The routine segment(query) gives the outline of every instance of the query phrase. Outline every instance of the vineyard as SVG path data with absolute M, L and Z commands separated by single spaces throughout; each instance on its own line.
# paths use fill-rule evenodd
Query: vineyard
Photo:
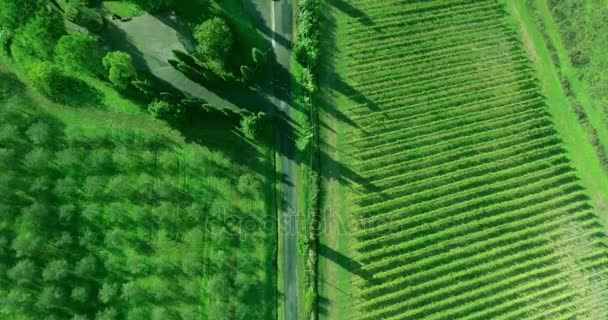
M 582 187 L 548 113 L 535 78 L 535 72 L 501 4 L 494 0 L 447 0 L 425 1 L 389 0 L 349 0 L 343 14 L 349 18 L 337 21 L 338 36 L 344 39 L 338 49 L 343 66 L 342 76 L 351 88 L 344 111 L 352 123 L 344 149 L 355 158 L 349 165 L 359 178 L 353 185 L 350 198 L 354 204 L 350 211 L 355 220 L 355 259 L 363 266 L 353 284 L 358 319 L 608 319 L 608 255 L 603 228 Z

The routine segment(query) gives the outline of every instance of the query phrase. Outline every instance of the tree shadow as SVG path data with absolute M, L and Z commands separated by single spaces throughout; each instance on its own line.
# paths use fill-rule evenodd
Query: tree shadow
M 373 281 L 373 274 L 363 269 L 363 265 L 351 258 L 346 256 L 339 252 L 329 247 L 322 243 L 319 243 L 319 254 L 324 257 L 335 263 L 341 267 L 349 272 L 358 276 L 367 281 Z
M 372 20 L 366 13 L 352 5 L 344 0 L 328 0 L 328 3 L 332 6 L 360 22 L 367 26 L 372 26 L 375 24 Z
M 264 21 L 263 16 L 258 7 L 256 6 L 254 1 L 244 1 L 245 9 L 248 11 L 259 31 L 263 33 L 269 39 L 273 39 L 281 46 L 287 49 L 291 48 L 291 41 L 280 34 L 270 29 Z M 272 2 L 271 5 L 275 5 Z

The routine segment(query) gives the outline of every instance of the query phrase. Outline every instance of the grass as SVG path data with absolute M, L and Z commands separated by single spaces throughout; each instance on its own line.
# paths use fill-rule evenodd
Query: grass
M 340 312 L 356 319 L 465 319 L 532 318 L 537 314 L 548 319 L 576 315 L 591 319 L 604 319 L 608 313 L 598 298 L 608 290 L 604 259 L 591 269 L 589 255 L 605 256 L 605 230 L 598 215 L 604 215 L 605 178 L 595 153 L 551 70 L 544 52 L 535 47 L 541 39 L 524 24 L 519 38 L 501 4 L 491 1 L 437 1 L 387 4 L 360 0 L 347 3 L 327 1 L 328 13 L 324 58 L 328 64 L 322 77 L 323 137 L 328 160 L 324 164 L 325 220 L 340 218 L 353 223 L 348 240 L 328 233 L 322 243 L 339 253 L 321 252 L 323 277 L 344 283 L 354 297 L 345 298 L 337 288 L 321 283 L 323 298 L 328 300 L 323 319 L 339 319 Z M 524 2 L 508 2 L 509 9 Z
M 608 178 L 591 145 L 587 141 L 587 135 L 582 125 L 578 122 L 568 98 L 561 87 L 559 73 L 551 59 L 548 47 L 527 6 L 520 2 L 514 2 L 507 5 L 518 23 L 526 49 L 534 62 L 544 93 L 547 97 L 547 103 L 557 129 L 564 142 L 573 163 L 577 169 L 582 181 L 589 193 L 596 210 L 603 222 L 604 226 L 608 226 Z M 605 136 L 606 128 L 601 125 L 602 121 L 601 111 L 595 108 L 589 102 L 585 87 L 572 73 L 572 68 L 565 58 L 563 48 L 555 33 L 546 11 L 541 9 L 547 26 L 547 30 L 551 35 L 560 60 L 560 67 L 570 80 L 577 98 L 584 107 L 593 126 L 601 133 L 600 138 L 602 142 L 608 141 Z M 543 4 L 539 2 L 539 8 L 543 8 Z
M 135 4 L 131 2 L 123 1 L 104 1 L 102 4 L 105 9 L 118 16 L 125 19 L 132 18 L 141 15 L 144 11 Z

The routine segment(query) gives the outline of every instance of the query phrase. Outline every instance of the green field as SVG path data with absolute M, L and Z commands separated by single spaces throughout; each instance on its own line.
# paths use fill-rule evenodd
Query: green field
M 329 124 L 323 135 L 327 154 L 347 166 L 335 166 L 349 181 L 340 183 L 328 176 L 325 183 L 327 193 L 325 204 L 333 218 L 353 221 L 349 241 L 341 234 L 324 236 L 325 245 L 356 261 L 346 264 L 322 252 L 325 279 L 334 280 L 333 286 L 322 284 L 322 298 L 328 299 L 320 317 L 330 319 L 346 318 L 342 311 L 355 307 L 357 319 L 605 319 L 608 315 L 603 298 L 608 291 L 608 253 L 605 246 L 605 232 L 599 216 L 599 207 L 587 194 L 603 193 L 578 172 L 593 170 L 598 180 L 605 179 L 596 158 L 572 162 L 573 143 L 592 149 L 583 136 L 564 137 L 578 125 L 571 110 L 561 114 L 550 98 L 548 103 L 537 77 L 535 64 L 530 59 L 503 5 L 495 1 L 353 1 L 326 1 L 333 14 L 327 20 L 332 38 L 323 44 L 336 66 L 327 68 L 324 83 L 331 88 L 323 91 L 324 121 Z

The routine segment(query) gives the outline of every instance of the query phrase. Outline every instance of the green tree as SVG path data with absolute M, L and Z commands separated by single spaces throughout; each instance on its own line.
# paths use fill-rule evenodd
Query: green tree
M 74 270 L 75 274 L 81 277 L 85 278 L 87 277 L 92 278 L 96 275 L 98 270 L 98 265 L 97 260 L 93 255 L 88 255 L 78 261 L 76 265 Z
M 37 235 L 31 232 L 27 232 L 19 234 L 13 241 L 11 245 L 12 249 L 16 252 L 17 257 L 31 257 L 36 256 L 40 249 L 44 249 L 41 246 L 42 239 Z
M 32 260 L 26 259 L 17 262 L 17 264 L 7 271 L 7 275 L 9 279 L 20 285 L 28 285 L 34 283 L 36 279 L 38 272 L 37 268 L 35 264 Z
M 78 286 L 73 288 L 70 295 L 73 300 L 77 302 L 83 303 L 87 301 L 89 297 L 88 296 L 88 292 L 86 288 L 82 286 Z
M 43 145 L 49 142 L 51 135 L 51 131 L 50 126 L 46 123 L 41 121 L 37 121 L 28 128 L 26 134 L 34 144 Z
M 240 123 L 240 129 L 247 138 L 254 140 L 260 139 L 262 132 L 265 118 L 266 118 L 264 113 L 261 112 L 256 114 L 255 113 L 243 114 Z
M 36 12 L 41 9 L 46 2 L 46 0 L 21 0 L 17 1 L 13 0 L 0 0 L 0 26 L 1 26 L 10 30 L 14 30 L 21 25 L 26 23 L 30 19 L 35 16 Z
M 40 10 L 27 24 L 17 30 L 13 45 L 13 55 L 15 59 L 21 62 L 29 62 L 31 58 L 47 61 L 52 60 L 53 54 L 53 48 L 61 36 L 66 33 L 62 17 L 53 11 L 44 11 Z M 28 55 L 28 57 L 21 55 L 23 54 Z
M 65 305 L 65 295 L 63 291 L 59 288 L 54 286 L 45 286 L 40 293 L 36 302 L 37 306 L 42 309 L 52 309 L 60 306 Z
M 73 83 L 62 71 L 62 70 L 55 65 L 49 62 L 38 62 L 32 64 L 29 68 L 27 76 L 33 88 L 52 99 L 56 100 L 64 98 L 66 93 L 70 91 L 73 87 Z
M 7 295 L 3 299 L 3 306 L 7 308 L 7 310 L 17 312 L 26 312 L 30 309 L 34 302 L 34 298 L 33 294 L 23 288 L 15 287 L 11 288 Z
M 101 69 L 102 52 L 97 38 L 83 33 L 73 33 L 71 34 L 62 36 L 55 47 L 55 59 L 56 63 L 64 68 L 67 72 L 74 73 L 87 73 L 96 74 L 100 73 Z
M 196 52 L 200 59 L 204 61 L 209 61 L 217 63 L 221 68 L 225 68 L 226 62 L 226 58 L 231 52 L 234 42 L 233 36 L 232 32 L 224 20 L 218 17 L 214 17 L 196 26 L 194 31 L 194 35 L 198 43 L 196 48 Z
M 136 70 L 133 64 L 132 57 L 128 53 L 119 51 L 114 51 L 106 54 L 102 60 L 102 64 L 108 73 L 108 77 L 113 84 L 119 88 L 124 90 L 136 76 L 137 74 Z
M 113 301 L 117 296 L 120 288 L 118 284 L 105 282 L 102 286 L 99 291 L 99 295 L 98 296 L 100 301 L 106 304 L 107 304 Z
M 42 278 L 43 276 L 44 281 L 59 281 L 63 280 L 67 277 L 69 273 L 68 262 L 65 260 L 51 260 L 45 267 L 42 273 Z

